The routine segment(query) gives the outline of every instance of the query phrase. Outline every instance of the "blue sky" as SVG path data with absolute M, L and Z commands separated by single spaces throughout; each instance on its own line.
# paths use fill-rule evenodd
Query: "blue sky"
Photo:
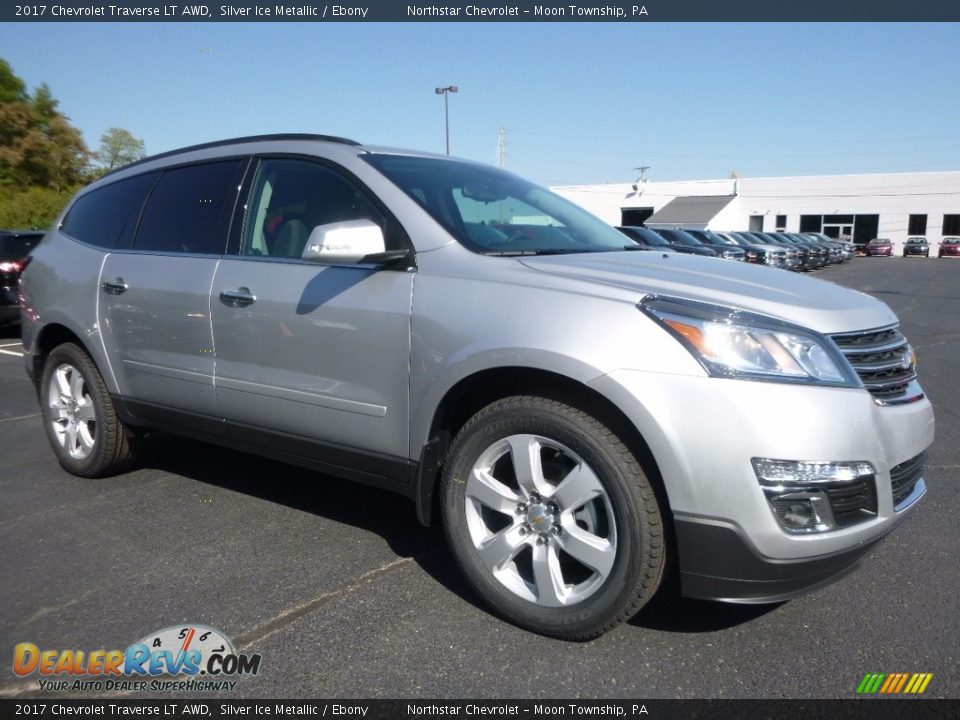
M 955 24 L 513 24 L 505 23 L 325 24 L 308 22 L 277 24 L 226 23 L 0 24 L 0 54 L 31 87 L 46 82 L 93 149 L 108 126 L 124 127 L 145 141 L 149 153 L 237 135 L 288 131 L 336 134 L 371 143 L 443 152 L 443 100 L 433 92 L 436 85 L 459 85 L 460 93 L 450 97 L 452 153 L 485 162 L 494 160 L 499 126 L 507 128 L 507 168 L 545 184 L 633 181 L 636 166 L 647 165 L 652 180 L 780 175 L 960 169 L 959 46 Z

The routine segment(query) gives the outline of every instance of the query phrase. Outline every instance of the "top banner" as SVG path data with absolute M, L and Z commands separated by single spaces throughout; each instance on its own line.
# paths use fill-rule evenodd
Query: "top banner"
M 149 0 L 61 0 L 57 2 L 30 4 L 4 3 L 0 11 L 0 21 L 5 22 L 606 22 L 632 23 L 653 22 L 797 22 L 897 22 L 960 21 L 960 2 L 950 0 L 750 0 L 631 0 L 627 2 L 587 0 L 504 0 L 497 2 L 475 2 L 400 0 L 345 0 L 341 3 L 332 4 L 295 0 L 276 2 L 264 0 L 230 0 L 214 4 L 153 2 Z

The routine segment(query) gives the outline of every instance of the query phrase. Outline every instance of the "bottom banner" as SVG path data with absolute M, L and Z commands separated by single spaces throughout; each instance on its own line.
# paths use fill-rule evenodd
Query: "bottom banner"
M 21 701 L 0 699 L 0 718 L 55 717 L 148 717 L 172 720 L 179 718 L 224 718 L 259 717 L 394 720 L 505 718 L 655 718 L 659 720 L 726 720 L 779 720 L 795 718 L 805 720 L 848 718 L 852 720 L 921 720 L 960 717 L 960 700 L 924 700 L 917 699 L 798 700 L 635 700 L 597 701 L 563 700 L 536 701 L 526 700 L 243 700 L 144 701 L 100 700 Z

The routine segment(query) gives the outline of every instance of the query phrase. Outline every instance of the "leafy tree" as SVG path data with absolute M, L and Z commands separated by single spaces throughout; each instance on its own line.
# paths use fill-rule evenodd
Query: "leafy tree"
M 32 94 L 28 93 L 24 81 L 16 76 L 7 62 L 0 58 L 0 185 L 12 189 L 25 189 L 31 187 L 49 187 L 59 193 L 83 182 L 90 155 L 81 134 L 57 108 L 58 102 L 46 84 L 41 84 Z
M 133 136 L 128 130 L 113 127 L 107 130 L 100 139 L 100 149 L 94 156 L 106 170 L 111 170 L 117 167 L 142 159 L 146 155 L 144 141 Z
M 25 83 L 13 73 L 12 69 L 8 62 L 0 58 L 0 104 L 15 102 L 26 102 L 28 98 Z

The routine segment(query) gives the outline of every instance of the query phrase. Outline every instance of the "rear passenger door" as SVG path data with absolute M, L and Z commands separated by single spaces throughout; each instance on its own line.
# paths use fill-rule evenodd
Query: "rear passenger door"
M 347 468 L 366 468 L 375 475 L 391 476 L 407 456 L 410 307 L 414 273 L 403 270 L 387 270 L 370 265 L 325 265 L 300 259 L 308 236 L 316 225 L 367 218 L 384 228 L 389 250 L 406 240 L 400 228 L 376 199 L 340 168 L 301 158 L 264 158 L 256 169 L 237 246 L 221 263 L 213 283 L 212 314 L 217 357 L 216 382 L 219 404 L 236 440 Z
M 233 159 L 179 167 L 163 171 L 145 203 L 131 247 L 109 254 L 101 271 L 98 316 L 105 348 L 122 393 L 134 412 L 150 418 L 166 407 L 212 417 L 218 414 L 213 382 L 215 360 L 210 319 L 210 287 L 225 246 L 228 227 L 247 160 Z

